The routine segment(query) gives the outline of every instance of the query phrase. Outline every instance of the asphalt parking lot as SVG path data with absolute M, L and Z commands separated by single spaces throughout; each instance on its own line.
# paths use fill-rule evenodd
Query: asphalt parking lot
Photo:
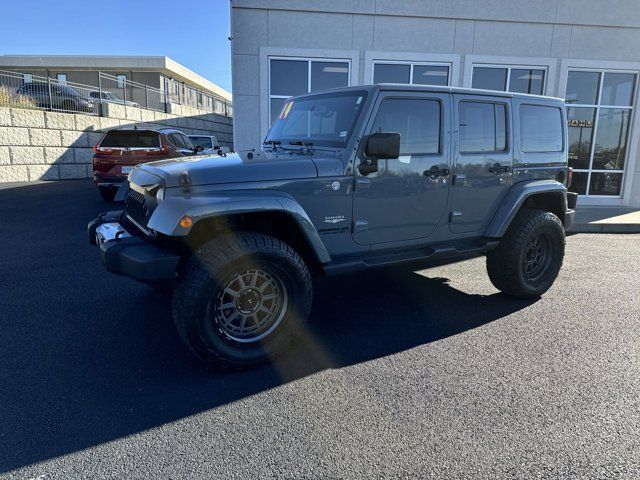
M 553 289 L 538 301 L 518 301 L 499 294 L 488 281 L 482 258 L 422 272 L 382 272 L 346 276 L 318 282 L 310 327 L 296 349 L 275 364 L 242 373 L 210 372 L 193 359 L 174 331 L 167 297 L 129 279 L 108 274 L 101 266 L 96 249 L 86 242 L 85 225 L 106 207 L 89 181 L 42 183 L 0 190 L 0 478 L 355 478 L 359 477 L 454 478 L 640 478 L 640 235 L 576 235 L 569 237 L 565 265 Z

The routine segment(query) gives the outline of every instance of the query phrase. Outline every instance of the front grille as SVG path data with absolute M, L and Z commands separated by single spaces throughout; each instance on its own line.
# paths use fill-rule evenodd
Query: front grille
M 146 200 L 144 195 L 134 190 L 130 189 L 125 202 L 125 211 L 128 217 L 136 223 L 137 223 L 139 227 L 146 228 L 149 218 L 149 212 Z

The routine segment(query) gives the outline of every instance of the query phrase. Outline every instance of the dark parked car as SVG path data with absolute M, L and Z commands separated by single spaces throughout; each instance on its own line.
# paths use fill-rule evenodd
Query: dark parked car
M 94 173 L 94 182 L 105 200 L 112 201 L 119 186 L 136 165 L 150 161 L 194 155 L 203 149 L 195 147 L 184 133 L 174 129 L 114 129 L 107 132 L 94 147 L 93 167 Z
M 90 100 L 84 97 L 76 90 L 66 85 L 54 84 L 49 84 L 41 82 L 34 82 L 25 84 L 17 90 L 18 94 L 32 98 L 36 101 L 39 107 L 46 108 L 69 111 L 93 112 L 95 108 L 95 104 Z

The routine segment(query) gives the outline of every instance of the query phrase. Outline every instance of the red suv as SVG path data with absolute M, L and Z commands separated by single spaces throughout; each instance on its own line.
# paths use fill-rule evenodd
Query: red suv
M 202 147 L 195 147 L 187 136 L 178 130 L 166 128 L 168 129 L 116 129 L 108 131 L 94 147 L 93 167 L 94 175 L 94 182 L 103 198 L 108 201 L 113 201 L 118 188 L 135 165 L 156 160 L 194 155 L 202 151 Z

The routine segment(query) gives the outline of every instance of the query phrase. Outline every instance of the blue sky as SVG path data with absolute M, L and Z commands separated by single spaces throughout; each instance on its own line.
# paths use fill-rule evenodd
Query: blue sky
M 166 55 L 231 92 L 231 76 L 229 34 L 229 0 L 112 0 L 96 3 L 85 0 L 17 0 L 2 2 L 2 26 L 0 30 L 0 54 L 36 54 L 155 55 Z

